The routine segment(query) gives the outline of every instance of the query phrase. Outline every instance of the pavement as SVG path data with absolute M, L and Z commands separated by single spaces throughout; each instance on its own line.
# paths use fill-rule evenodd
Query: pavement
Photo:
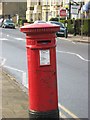
M 0 72 L 0 78 L 3 78 L 0 80 L 0 84 L 2 81 L 2 86 L 0 86 L 0 89 L 2 89 L 2 97 L 0 102 L 0 106 L 2 103 L 2 108 L 0 107 L 1 108 L 0 111 L 1 109 L 0 113 L 2 113 L 2 117 L 3 119 L 6 118 L 27 118 L 27 119 L 29 118 L 28 111 L 28 96 L 26 92 L 20 87 L 22 86 L 18 84 L 15 79 L 10 78 L 10 74 L 9 76 L 8 74 L 4 72 Z
M 69 34 L 68 37 L 69 38 L 66 38 L 66 39 L 70 41 L 77 42 L 90 43 L 90 37 L 86 36 L 82 36 L 78 35 L 74 36 L 73 34 Z M 65 38 L 64 38 L 64 39 L 65 39 Z

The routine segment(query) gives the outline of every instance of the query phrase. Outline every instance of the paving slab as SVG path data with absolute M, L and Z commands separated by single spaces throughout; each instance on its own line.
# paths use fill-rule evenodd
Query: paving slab
M 6 74 L 2 72 L 2 117 L 5 118 L 29 118 L 28 109 L 28 95 L 24 92 L 22 90 L 15 80 L 11 80 Z
M 90 43 L 90 37 L 86 36 L 82 36 L 78 35 L 74 36 L 73 34 L 69 34 L 67 39 L 68 39 L 74 42 L 79 42 Z

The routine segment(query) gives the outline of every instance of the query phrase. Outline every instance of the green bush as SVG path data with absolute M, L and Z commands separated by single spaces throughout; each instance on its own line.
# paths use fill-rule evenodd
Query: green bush
M 24 23 L 27 23 L 27 20 L 25 19 L 20 18 L 18 21 L 19 26 L 20 25 L 24 25 Z
M 88 35 L 90 38 L 90 19 L 88 19 Z
M 73 34 L 74 32 L 72 21 L 70 18 L 67 23 L 68 23 L 67 27 L 68 29 L 68 33 Z
M 90 19 L 85 19 L 87 20 L 84 20 L 83 26 L 81 28 L 83 34 L 85 35 L 89 35 L 90 34 L 89 31 L 90 27 L 89 22 L 90 24 Z
M 26 19 L 22 19 L 22 25 L 25 25 L 23 24 L 28 22 L 27 21 Z
M 21 25 L 22 25 L 22 19 L 20 17 L 18 20 L 18 24 Z
M 90 37 L 90 19 L 77 19 L 76 21 L 77 25 L 76 28 L 77 34 L 81 35 L 81 34 L 85 35 L 89 35 Z M 68 27 L 68 33 L 73 34 L 74 33 L 74 29 L 73 25 L 74 21 L 73 19 L 68 19 L 67 21 L 65 20 L 61 20 L 59 21 L 65 24 L 66 21 L 68 24 L 67 29 Z

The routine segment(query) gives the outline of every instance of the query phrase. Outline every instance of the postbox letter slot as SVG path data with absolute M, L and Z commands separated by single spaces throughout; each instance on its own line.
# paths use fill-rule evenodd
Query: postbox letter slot
M 40 41 L 37 41 L 38 44 L 46 44 L 51 43 L 51 40 L 44 40 Z

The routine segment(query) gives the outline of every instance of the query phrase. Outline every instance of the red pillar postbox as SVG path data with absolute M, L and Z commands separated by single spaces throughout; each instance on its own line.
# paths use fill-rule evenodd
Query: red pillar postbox
M 60 28 L 60 27 L 55 25 L 44 23 L 37 23 L 35 24 L 31 24 L 24 26 L 20 28 L 21 32 L 27 33 L 26 34 L 26 45 L 27 51 L 28 69 L 28 79 L 29 97 L 29 110 L 30 118 L 35 118 L 35 120 L 38 118 L 54 118 L 59 119 L 58 101 L 57 86 L 57 82 L 56 57 L 56 42 L 55 38 L 56 38 L 55 32 L 57 32 Z

